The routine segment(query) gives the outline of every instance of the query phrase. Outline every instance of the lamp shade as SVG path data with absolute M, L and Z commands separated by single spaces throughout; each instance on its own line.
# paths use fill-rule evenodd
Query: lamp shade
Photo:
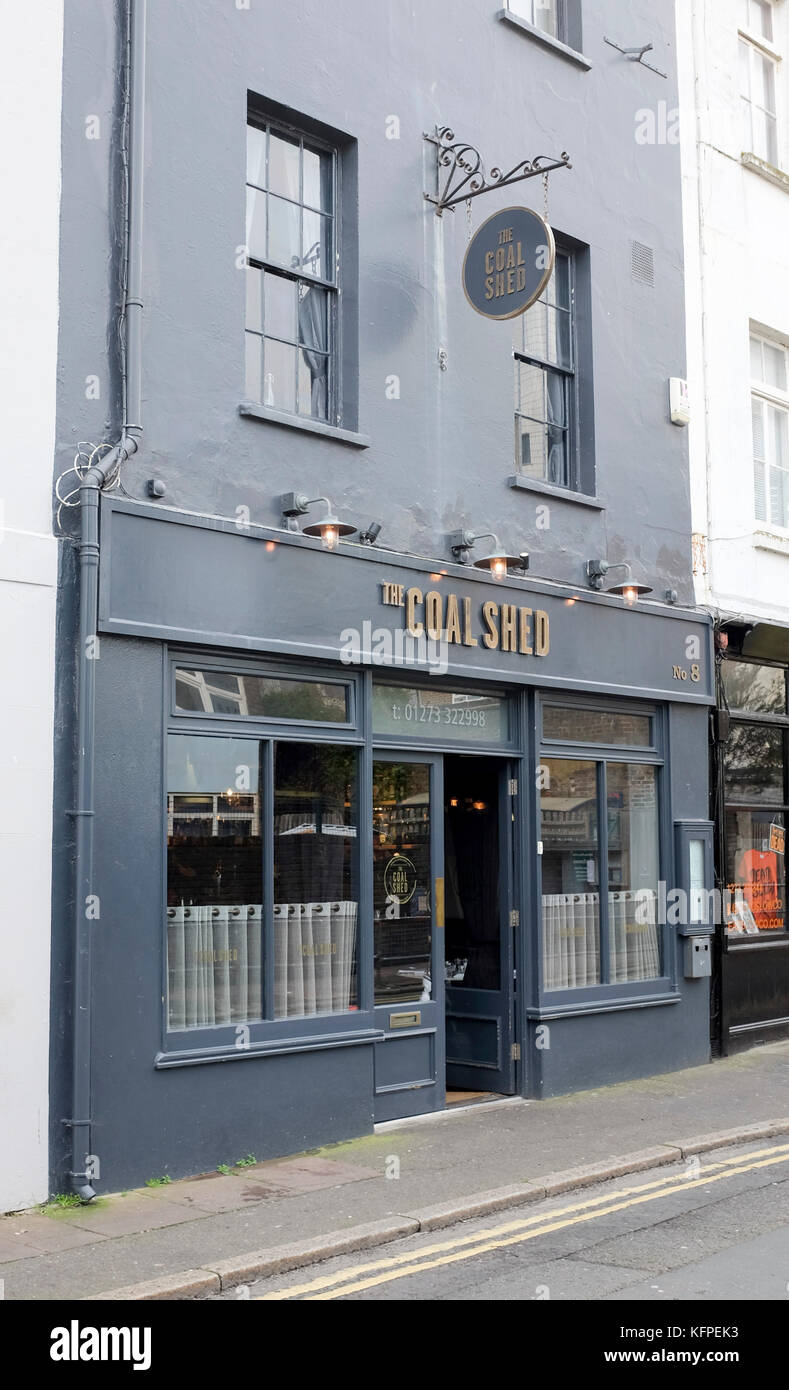
M 506 578 L 510 566 L 523 568 L 523 560 L 521 556 L 514 556 L 508 555 L 502 551 L 495 551 L 487 555 L 481 557 L 473 562 L 473 567 L 489 571 L 495 580 L 500 581 Z

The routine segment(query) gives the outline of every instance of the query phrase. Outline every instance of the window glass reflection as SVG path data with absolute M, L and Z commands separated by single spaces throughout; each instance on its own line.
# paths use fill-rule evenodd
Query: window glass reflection
M 787 924 L 786 910 L 787 904 L 785 841 L 786 812 L 782 811 L 729 809 L 726 814 L 726 841 L 727 885 L 730 895 L 730 914 L 727 927 L 730 934 L 736 936 L 786 930 Z
M 341 682 L 313 681 L 274 677 L 180 668 L 176 672 L 176 709 L 180 712 L 200 712 L 265 718 L 344 723 L 349 721 L 349 688 Z
M 607 770 L 608 896 L 610 976 L 612 982 L 656 978 L 661 974 L 657 916 L 659 865 L 659 831 L 656 769 L 650 765 L 608 763 Z
M 427 764 L 383 761 L 374 763 L 373 806 L 375 966 L 375 1003 L 384 1005 L 432 998 L 431 963 L 432 914 L 431 863 L 430 769 Z
M 262 1015 L 262 865 L 258 743 L 248 740 L 202 738 L 191 736 L 172 736 L 168 741 L 167 822 L 167 1027 L 172 1030 L 213 1026 L 260 1019 Z
M 356 751 L 348 748 L 280 742 L 275 745 L 274 854 L 274 1014 L 275 1018 L 346 1012 L 358 1008 L 356 944 L 358 907 L 357 864 Z
M 593 761 L 542 759 L 541 769 L 542 909 L 543 972 L 545 989 L 564 989 L 600 983 L 600 918 L 599 839 L 597 801 L 597 765 Z

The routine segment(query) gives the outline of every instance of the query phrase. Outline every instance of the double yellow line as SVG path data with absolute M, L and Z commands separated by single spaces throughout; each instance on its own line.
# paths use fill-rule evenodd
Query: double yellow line
M 789 1162 L 789 1143 L 755 1151 L 743 1158 L 731 1158 L 708 1164 L 699 1178 L 689 1178 L 685 1170 L 657 1180 L 571 1204 L 548 1214 L 537 1214 L 492 1228 L 362 1264 L 300 1284 L 258 1296 L 258 1301 L 304 1300 L 321 1301 L 337 1299 L 427 1271 L 457 1263 L 534 1239 L 617 1212 L 665 1198 L 678 1192 L 702 1187 L 750 1172 Z

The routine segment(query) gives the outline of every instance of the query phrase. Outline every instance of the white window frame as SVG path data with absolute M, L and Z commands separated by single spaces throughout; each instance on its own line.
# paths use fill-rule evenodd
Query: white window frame
M 748 94 L 742 91 L 739 79 L 741 105 L 747 121 L 747 137 L 743 153 L 750 153 L 776 167 L 782 167 L 782 142 L 780 136 L 781 93 L 780 88 L 782 54 L 775 44 L 778 14 L 774 0 L 768 0 L 772 17 L 772 36 L 769 40 L 756 29 L 751 27 L 747 16 L 745 22 L 740 24 L 738 31 L 738 45 L 748 52 Z M 752 100 L 754 63 L 764 59 L 770 63 L 773 71 L 774 105 L 776 109 L 772 111 Z M 755 109 L 772 119 L 774 135 L 774 158 L 770 158 L 770 151 L 757 149 L 753 133 L 753 114 Z M 749 13 L 751 0 L 746 0 Z
M 783 390 L 760 379 L 751 377 L 751 403 L 757 401 L 762 405 L 767 405 L 785 414 L 788 420 L 787 429 L 789 433 L 789 347 L 786 342 L 766 336 L 756 331 L 751 331 L 749 344 L 755 342 L 784 352 L 787 388 Z M 770 502 L 769 469 L 780 468 L 786 476 L 786 486 L 789 490 L 789 456 L 783 464 L 778 464 L 773 455 L 773 443 L 770 430 L 764 429 L 765 459 L 757 461 L 765 467 L 765 509 L 769 515 L 763 517 L 758 516 L 756 505 L 756 470 L 757 462 L 752 443 L 751 452 L 754 474 L 754 514 L 757 521 L 789 538 L 789 526 L 772 518 L 769 514 L 771 509 Z

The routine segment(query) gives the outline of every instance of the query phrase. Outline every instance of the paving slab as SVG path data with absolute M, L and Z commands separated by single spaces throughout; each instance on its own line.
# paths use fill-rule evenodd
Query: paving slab
M 189 1217 L 182 1205 L 137 1192 L 119 1195 L 114 1198 L 105 1198 L 65 1213 L 62 1218 L 64 1225 L 111 1238 L 138 1233 L 180 1223 Z
M 272 1197 L 287 1195 L 288 1190 L 284 1185 L 278 1186 L 232 1175 L 213 1174 L 193 1179 L 187 1179 L 152 1190 L 150 1200 L 176 1205 L 181 1208 L 193 1209 L 195 1214 L 236 1210 Z M 180 1219 L 188 1219 L 182 1209 Z
M 15 1241 L 17 1253 L 7 1258 L 21 1258 L 18 1252 L 23 1247 L 31 1253 L 51 1253 L 70 1249 L 106 1238 L 103 1234 L 76 1226 L 69 1222 L 66 1213 L 43 1214 L 36 1211 L 26 1211 L 0 1220 L 0 1262 L 7 1257 L 2 1252 L 7 1248 L 13 1250 Z
M 258 1165 L 248 1171 L 282 1189 L 297 1192 L 313 1191 L 360 1181 L 369 1178 L 380 1178 L 380 1169 L 339 1162 L 316 1156 L 308 1156 Z

